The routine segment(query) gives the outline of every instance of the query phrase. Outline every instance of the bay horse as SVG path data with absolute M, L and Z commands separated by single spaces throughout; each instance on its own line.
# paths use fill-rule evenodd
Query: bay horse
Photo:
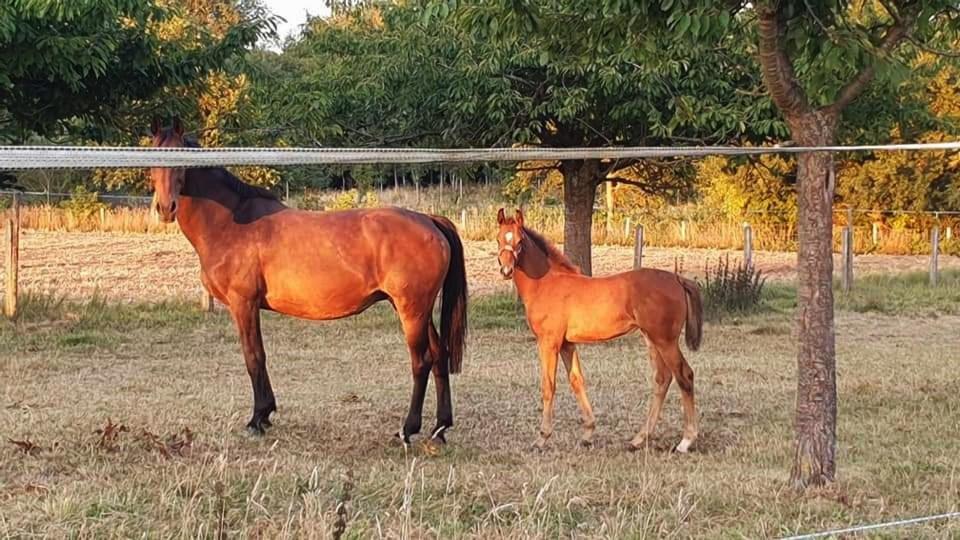
M 405 444 L 420 430 L 422 409 L 429 373 L 433 372 L 437 395 L 437 423 L 430 437 L 445 443 L 444 431 L 454 425 L 449 374 L 460 372 L 467 324 L 467 288 L 463 246 L 454 226 L 448 219 L 396 208 L 318 212 L 289 209 L 267 190 L 244 183 L 223 168 L 154 168 L 150 169 L 156 211 L 164 222 L 176 221 L 198 255 L 204 288 L 227 307 L 236 325 L 253 391 L 253 413 L 247 427 L 252 434 L 261 435 L 272 425 L 269 417 L 277 406 L 268 374 L 261 332 L 260 310 L 269 310 L 309 320 L 339 319 L 360 313 L 379 301 L 388 300 L 398 313 L 409 353 L 413 378 L 413 390 L 408 415 L 398 434 Z M 198 145 L 186 139 L 179 118 L 166 128 L 156 118 L 151 127 L 153 147 L 165 148 Z M 442 290 L 439 334 L 432 317 L 434 303 Z
M 655 428 L 670 384 L 675 377 L 681 390 L 684 423 L 682 439 L 674 450 L 686 453 L 698 436 L 698 421 L 694 399 L 694 373 L 680 350 L 679 339 L 683 329 L 688 349 L 698 350 L 702 337 L 702 303 L 698 284 L 673 273 L 654 269 L 642 269 L 601 277 L 587 277 L 554 246 L 538 233 L 524 226 L 522 210 L 517 210 L 514 217 L 507 217 L 502 207 L 498 213 L 498 259 L 501 275 L 506 279 L 512 278 L 525 308 L 527 321 L 537 340 L 540 363 L 543 408 L 540 433 L 535 445 L 542 450 L 553 431 L 553 411 L 558 355 L 564 363 L 572 390 L 579 405 L 583 424 L 582 444 L 591 445 L 596 421 L 585 388 L 585 381 L 576 344 L 603 342 L 638 330 L 646 341 L 650 363 L 655 373 L 655 386 L 645 425 L 628 444 L 631 451 L 642 448 Z

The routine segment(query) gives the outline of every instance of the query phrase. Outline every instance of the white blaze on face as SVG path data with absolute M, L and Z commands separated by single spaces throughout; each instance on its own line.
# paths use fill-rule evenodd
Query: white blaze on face
M 513 233 L 512 232 L 508 232 L 505 234 L 505 238 L 506 242 L 511 243 L 512 243 L 513 235 Z

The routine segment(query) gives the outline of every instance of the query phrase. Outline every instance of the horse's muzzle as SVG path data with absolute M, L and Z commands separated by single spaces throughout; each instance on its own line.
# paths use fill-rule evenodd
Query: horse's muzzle
M 165 223 L 171 223 L 176 220 L 177 206 L 177 201 L 173 201 L 168 205 L 164 205 L 159 202 L 155 204 L 154 209 L 157 213 L 161 221 Z
M 512 267 L 508 266 L 501 266 L 500 271 L 501 274 L 504 279 L 509 279 L 512 277 L 513 269 Z

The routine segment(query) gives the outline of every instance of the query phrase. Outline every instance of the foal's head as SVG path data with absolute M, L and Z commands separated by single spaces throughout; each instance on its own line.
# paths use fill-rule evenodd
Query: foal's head
M 154 190 L 154 208 L 163 222 L 169 223 L 175 220 L 176 216 L 178 199 L 185 180 L 185 168 L 172 168 L 152 167 L 150 171 L 151 182 Z M 152 147 L 185 147 L 183 126 L 179 118 L 174 119 L 171 127 L 164 128 L 159 118 L 154 118 L 151 128 L 153 138 Z
M 523 214 L 521 210 L 517 209 L 514 217 L 507 218 L 502 207 L 497 216 L 499 228 L 497 237 L 499 250 L 498 259 L 500 266 L 500 272 L 504 279 L 510 279 L 512 275 L 522 250 L 522 241 L 524 237 L 523 220 Z

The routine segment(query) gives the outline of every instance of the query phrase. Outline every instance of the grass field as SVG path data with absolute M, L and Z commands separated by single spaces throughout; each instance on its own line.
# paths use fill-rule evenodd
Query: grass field
M 829 489 L 798 494 L 787 489 L 795 380 L 791 290 L 782 284 L 770 289 L 764 311 L 707 325 L 703 350 L 688 356 L 695 371 L 702 435 L 690 456 L 668 452 L 680 437 L 679 397 L 673 387 L 656 436 L 647 452 L 627 453 L 623 443 L 637 431 L 645 413 L 651 378 L 641 340 L 633 337 L 582 349 L 588 387 L 599 421 L 595 447 L 580 448 L 577 405 L 564 384 L 558 393 L 557 431 L 545 452 L 530 450 L 539 424 L 539 379 L 534 343 L 510 295 L 475 296 L 470 314 L 472 327 L 464 373 L 454 379 L 455 427 L 442 449 L 415 443 L 407 453 L 391 435 L 403 421 L 410 390 L 406 353 L 394 316 L 384 305 L 342 322 L 312 323 L 267 314 L 264 326 L 269 365 L 279 404 L 274 427 L 263 439 L 252 439 L 244 432 L 252 397 L 233 328 L 224 312 L 202 315 L 190 304 L 73 303 L 35 295 L 26 300 L 20 322 L 0 325 L 0 535 L 66 537 L 345 537 L 767 537 L 960 509 L 960 381 L 956 369 L 960 274 L 950 273 L 938 295 L 919 293 L 918 278 L 870 278 L 854 294 L 838 296 L 839 480 Z M 882 537 L 943 538 L 960 536 L 960 520 L 884 532 Z M 423 424 L 432 426 L 434 406 L 431 384 Z

